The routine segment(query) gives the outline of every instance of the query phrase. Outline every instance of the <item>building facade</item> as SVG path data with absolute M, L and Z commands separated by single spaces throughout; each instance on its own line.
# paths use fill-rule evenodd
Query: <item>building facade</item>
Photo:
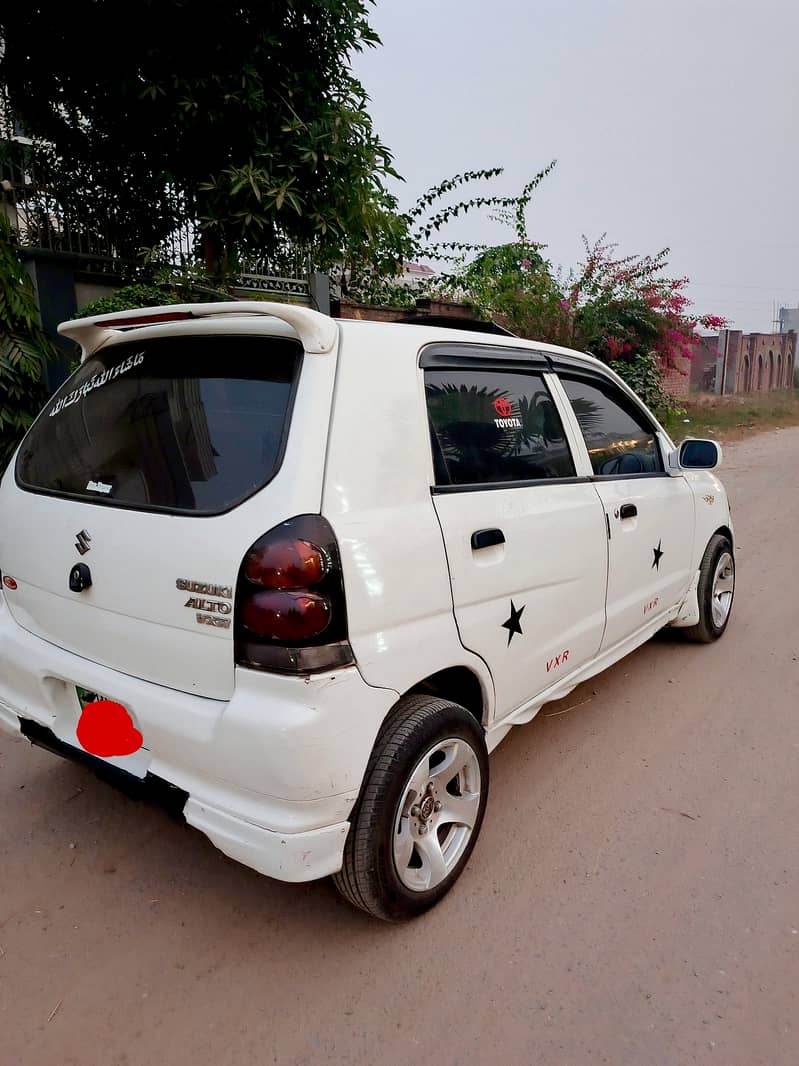
M 793 331 L 766 334 L 754 333 L 748 334 L 735 330 L 722 330 L 718 336 L 702 337 L 696 349 L 691 368 L 691 390 L 696 391 L 713 391 L 719 394 L 762 392 L 793 387 L 796 356 L 797 333 Z

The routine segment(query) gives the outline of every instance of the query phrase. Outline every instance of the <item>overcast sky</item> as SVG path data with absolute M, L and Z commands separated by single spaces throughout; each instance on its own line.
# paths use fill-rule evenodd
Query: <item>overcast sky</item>
M 559 165 L 536 194 L 528 212 L 530 236 L 547 244 L 551 261 L 569 267 L 580 259 L 582 232 L 594 239 L 606 231 L 622 253 L 653 252 L 670 245 L 672 275 L 690 275 L 697 310 L 727 315 L 736 329 L 771 331 L 774 306 L 799 304 L 799 4 L 792 0 L 420 0 L 378 0 L 370 18 L 384 46 L 355 59 L 355 69 L 372 98 L 371 111 L 378 132 L 391 149 L 406 184 L 399 189 L 403 207 L 431 185 L 461 170 L 504 165 L 496 192 L 516 193 L 530 175 L 556 157 Z M 510 239 L 511 231 L 476 216 L 456 236 L 497 243 Z

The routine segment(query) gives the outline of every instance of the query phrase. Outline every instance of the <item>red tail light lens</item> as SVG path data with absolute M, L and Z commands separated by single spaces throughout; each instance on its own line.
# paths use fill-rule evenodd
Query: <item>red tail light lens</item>
M 272 589 L 302 589 L 319 583 L 328 572 L 329 562 L 322 549 L 316 545 L 304 540 L 285 540 L 265 544 L 250 551 L 245 559 L 244 570 L 246 576 L 251 582 Z
M 265 591 L 254 594 L 242 607 L 241 622 L 246 629 L 257 636 L 290 642 L 309 640 L 320 635 L 330 623 L 332 612 L 331 602 L 324 597 L 310 592 L 280 591 Z
M 234 613 L 234 634 L 236 663 L 249 668 L 295 674 L 317 672 L 352 664 L 354 659 L 348 637 L 346 605 L 338 546 L 331 525 L 319 515 L 301 515 L 284 522 L 261 537 L 247 552 L 241 564 L 236 590 Z

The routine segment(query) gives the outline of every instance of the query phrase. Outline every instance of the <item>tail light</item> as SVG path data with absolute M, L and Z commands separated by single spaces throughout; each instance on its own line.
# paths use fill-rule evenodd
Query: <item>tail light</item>
M 354 660 L 348 637 L 346 607 L 338 546 L 330 524 L 319 515 L 302 515 L 285 522 L 268 532 L 252 545 L 241 564 L 236 590 L 234 627 L 236 663 L 245 667 L 287 673 L 310 673 L 351 664 Z

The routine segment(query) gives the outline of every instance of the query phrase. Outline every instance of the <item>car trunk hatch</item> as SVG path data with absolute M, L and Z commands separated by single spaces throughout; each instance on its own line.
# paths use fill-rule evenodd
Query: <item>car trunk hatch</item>
M 127 339 L 94 353 L 50 401 L 21 446 L 14 474 L 7 472 L 0 494 L 0 568 L 17 586 L 5 596 L 16 623 L 59 647 L 122 672 L 174 688 L 217 699 L 229 698 L 234 687 L 233 598 L 240 561 L 256 537 L 285 518 L 296 500 L 280 488 L 278 475 L 286 445 L 303 358 L 300 344 L 284 336 L 187 336 Z

